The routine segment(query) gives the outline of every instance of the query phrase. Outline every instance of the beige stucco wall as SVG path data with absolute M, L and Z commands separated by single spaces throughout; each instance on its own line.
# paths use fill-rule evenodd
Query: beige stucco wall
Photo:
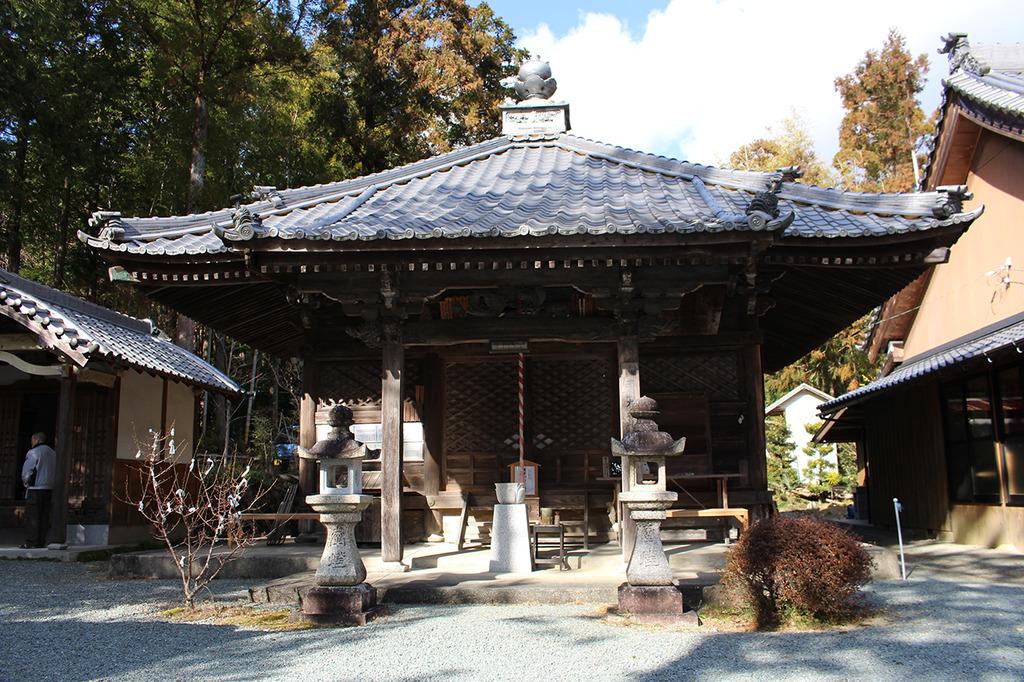
M 1014 545 L 1024 550 L 1024 507 L 1004 507 L 989 505 L 961 505 L 954 505 L 950 511 L 951 538 L 954 542 L 992 547 L 998 547 L 1002 545 Z
M 161 414 L 163 379 L 131 370 L 126 370 L 121 375 L 118 422 L 117 457 L 123 459 L 133 459 L 141 446 L 145 452 L 145 444 L 151 442 L 150 430 L 159 431 L 161 424 Z M 193 437 L 194 395 L 191 387 L 168 380 L 167 427 L 174 426 L 178 460 L 188 460 L 191 456 Z
M 1024 310 L 1024 144 L 983 130 L 966 183 L 975 196 L 966 206 L 973 208 L 980 203 L 985 205 L 985 213 L 952 248 L 949 262 L 936 267 L 905 345 L 905 354 L 908 358 L 1020 312 Z M 1003 266 L 1008 257 L 1012 259 L 1011 284 L 1007 287 L 1000 283 L 1000 276 L 985 274 Z

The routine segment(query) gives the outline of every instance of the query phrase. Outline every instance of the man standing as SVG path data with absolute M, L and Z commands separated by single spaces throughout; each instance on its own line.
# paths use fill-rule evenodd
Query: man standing
M 22 479 L 27 489 L 27 500 L 26 511 L 29 533 L 26 543 L 21 548 L 43 547 L 46 543 L 47 533 L 49 529 L 51 500 L 53 485 L 55 481 L 56 452 L 46 444 L 46 433 L 38 432 L 31 437 L 31 447 L 26 456 L 22 471 Z

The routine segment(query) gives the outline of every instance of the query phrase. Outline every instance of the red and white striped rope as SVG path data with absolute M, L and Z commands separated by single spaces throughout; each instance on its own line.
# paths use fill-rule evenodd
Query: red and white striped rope
M 525 362 L 523 353 L 518 353 L 518 428 L 519 462 L 519 479 L 525 486 L 525 468 L 524 464 L 525 456 Z

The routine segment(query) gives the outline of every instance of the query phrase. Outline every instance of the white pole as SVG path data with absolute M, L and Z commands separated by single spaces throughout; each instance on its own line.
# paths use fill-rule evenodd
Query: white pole
M 907 580 L 903 541 L 902 535 L 900 514 L 902 509 L 902 505 L 897 498 L 893 498 L 898 539 L 900 555 L 901 575 L 903 580 Z

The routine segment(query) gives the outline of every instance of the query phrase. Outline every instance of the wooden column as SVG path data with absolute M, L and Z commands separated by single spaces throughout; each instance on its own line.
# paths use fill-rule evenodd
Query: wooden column
M 73 454 L 74 426 L 75 375 L 71 366 L 66 365 L 60 381 L 60 389 L 54 446 L 56 454 L 56 478 L 51 501 L 50 525 L 47 538 L 48 543 L 66 543 L 67 536 L 68 487 Z
M 630 425 L 629 406 L 632 401 L 640 397 L 639 352 L 639 344 L 636 337 L 627 337 L 618 340 L 619 395 L 620 437 L 624 436 Z M 618 508 L 620 533 L 620 545 L 625 561 L 631 555 L 635 534 L 635 524 L 626 512 L 624 506 L 620 504 Z M 621 474 L 621 491 L 629 491 L 629 476 L 624 465 Z
M 381 537 L 382 561 L 386 564 L 401 563 L 403 556 L 401 531 L 403 442 L 403 388 L 404 350 L 399 339 L 390 339 L 383 342 L 382 385 L 381 519 Z
M 303 361 L 303 372 L 302 376 L 303 392 L 300 404 L 299 421 L 299 446 L 308 451 L 316 442 L 316 430 L 315 421 L 317 404 L 316 371 L 315 362 L 307 356 Z M 300 457 L 298 462 L 299 482 L 299 491 L 298 500 L 304 500 L 306 495 L 314 495 L 318 493 L 318 475 L 317 464 L 315 460 Z M 318 524 L 314 521 L 302 521 L 298 523 L 302 535 L 308 535 L 316 532 Z
M 751 397 L 750 414 L 748 485 L 756 491 L 767 490 L 767 473 L 765 425 L 764 377 L 762 364 L 761 345 L 749 345 L 745 350 L 746 356 L 747 383 L 750 388 L 749 393 Z
M 442 465 L 441 456 L 443 444 L 441 435 L 443 423 L 443 389 L 442 384 L 443 368 L 440 358 L 431 354 L 424 363 L 424 404 L 420 406 L 424 433 L 424 493 L 429 497 L 439 494 L 441 486 Z M 432 508 L 427 519 L 428 523 L 427 532 L 432 535 L 443 535 L 443 512 Z

